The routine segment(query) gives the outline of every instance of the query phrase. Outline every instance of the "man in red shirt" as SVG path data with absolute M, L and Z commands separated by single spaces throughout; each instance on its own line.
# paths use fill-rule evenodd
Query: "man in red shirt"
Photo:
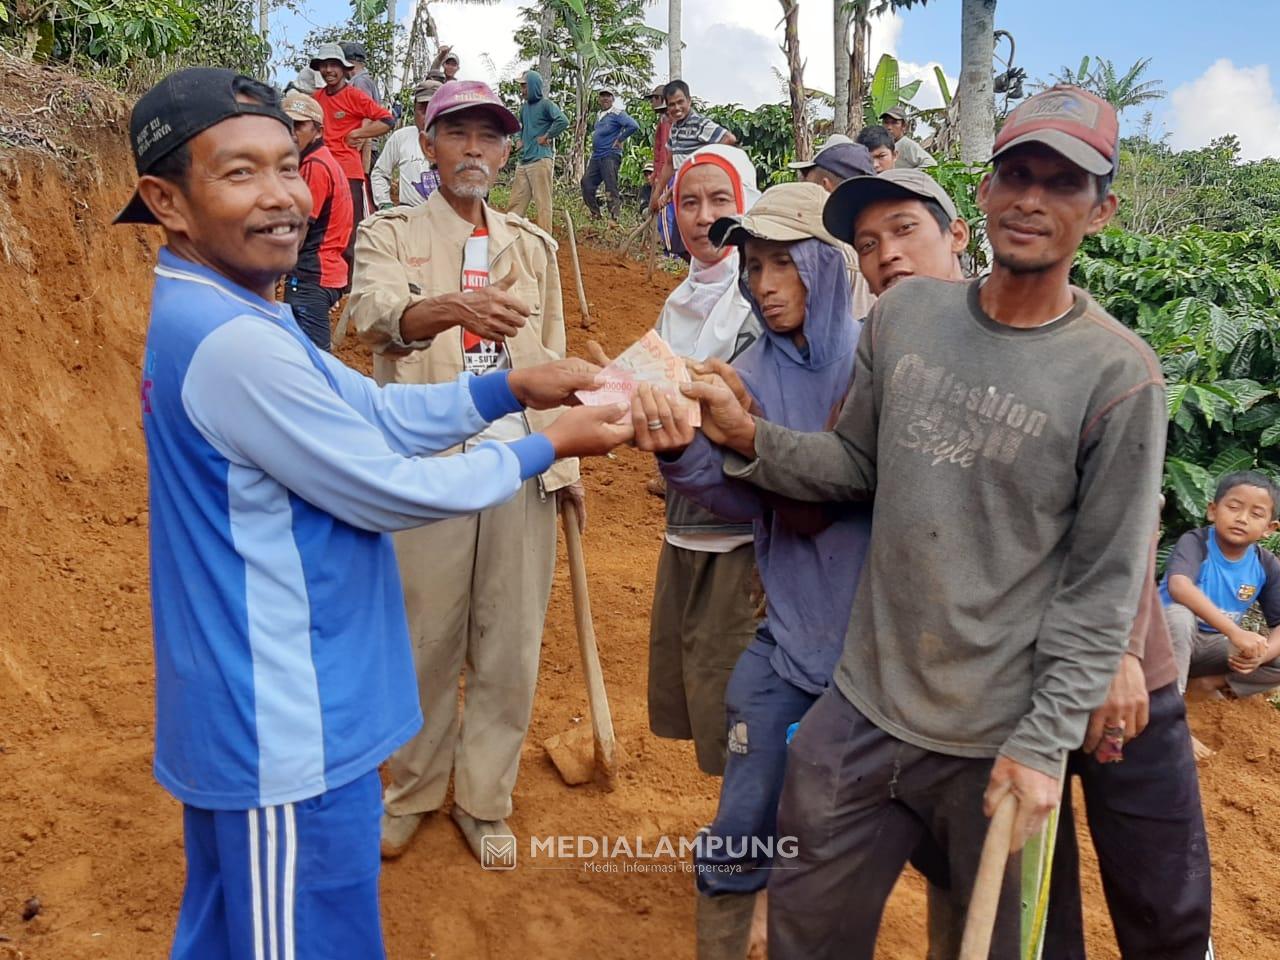
M 362 141 L 375 139 L 390 131 L 394 122 L 392 114 L 363 91 L 351 85 L 346 71 L 353 66 L 338 43 L 321 44 L 310 64 L 311 68 L 319 72 L 326 85 L 314 95 L 324 111 L 324 140 L 349 181 L 354 221 L 357 225 L 365 216 L 365 190 L 366 176 L 360 150 Z M 344 256 L 350 265 L 354 248 L 354 230 Z
M 649 179 L 655 189 L 655 193 L 662 192 L 656 183 L 658 172 L 662 170 L 665 162 L 669 155 L 668 141 L 670 137 L 671 122 L 667 115 L 667 108 L 665 100 L 665 89 L 663 84 L 658 84 L 650 95 L 651 107 L 658 119 L 658 124 L 655 131 L 653 147 L 654 175 Z
M 295 90 L 285 97 L 282 110 L 294 121 L 294 137 L 300 149 L 299 172 L 309 187 L 313 200 L 311 212 L 295 269 L 285 280 L 284 301 L 289 304 L 301 329 L 319 349 L 330 350 L 329 313 L 348 285 L 349 269 L 344 256 L 354 229 L 352 201 L 346 175 L 323 138 L 325 121 L 323 109 L 315 99 Z

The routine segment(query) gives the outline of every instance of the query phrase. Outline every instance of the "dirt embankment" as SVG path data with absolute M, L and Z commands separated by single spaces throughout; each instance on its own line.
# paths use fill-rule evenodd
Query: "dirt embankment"
M 147 587 L 145 466 L 138 417 L 138 374 L 156 238 L 145 230 L 107 225 L 131 184 L 123 123 L 85 93 L 84 115 L 98 118 L 67 134 L 82 160 L 71 169 L 37 153 L 0 147 L 0 301 L 8 308 L 0 368 L 0 530 L 5 544 L 0 567 L 0 958 L 131 960 L 165 955 L 183 880 L 179 807 L 151 780 L 152 676 Z M 564 564 L 558 572 L 544 643 L 538 700 L 511 821 L 520 838 L 558 836 L 642 839 L 688 837 L 714 813 L 718 782 L 696 772 L 690 747 L 652 738 L 645 723 L 646 641 L 651 587 L 661 530 L 661 505 L 641 491 L 651 465 L 631 450 L 586 468 L 591 517 L 586 543 L 597 629 L 619 737 L 631 755 L 616 793 L 562 786 L 537 743 L 581 720 L 586 710 Z M 547 870 L 528 863 L 505 875 L 480 870 L 446 817 L 430 819 L 410 851 L 383 873 L 384 913 L 390 956 L 407 960 L 434 958 L 692 957 L 692 882 L 688 873 L 591 873 L 574 859 Z M 1214 853 L 1220 956 L 1280 957 L 1280 922 L 1268 903 L 1280 877 L 1280 787 L 1275 773 L 1280 716 L 1261 702 L 1196 709 L 1196 731 L 1221 753 L 1204 771 L 1205 803 Z M 649 327 L 674 279 L 584 248 L 584 264 L 597 337 L 616 351 Z M 881 957 L 921 956 L 923 901 L 917 881 L 903 882 L 886 916 Z M 39 79 L 8 76 L 0 88 L 0 121 L 27 114 L 47 101 Z M 1096 877 L 1087 879 L 1092 957 L 1115 957 Z M 583 345 L 567 258 L 563 263 L 571 346 Z M 40 899 L 41 914 L 24 922 L 24 901 Z M 359 346 L 346 355 L 363 366 Z

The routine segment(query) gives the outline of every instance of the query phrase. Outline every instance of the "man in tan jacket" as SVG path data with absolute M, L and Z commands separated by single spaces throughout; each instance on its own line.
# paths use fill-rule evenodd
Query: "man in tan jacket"
M 382 825 L 382 855 L 393 858 L 405 850 L 424 815 L 443 806 L 451 771 L 455 779 L 453 816 L 478 859 L 484 835 L 506 835 L 520 753 L 531 716 L 543 625 L 555 564 L 557 498 L 582 499 L 577 460 L 563 460 L 530 482 L 510 501 L 474 516 L 449 520 L 398 535 L 396 541 L 425 722 L 421 732 L 391 758 Z M 375 352 L 375 378 L 381 383 L 433 383 L 507 367 L 520 368 L 565 356 L 565 333 L 554 240 L 521 217 L 492 210 L 483 199 L 510 152 L 507 139 L 519 124 L 484 83 L 460 81 L 445 85 L 433 99 L 424 124 L 428 158 L 438 167 L 442 185 L 423 205 L 381 212 L 361 225 L 357 239 L 353 285 L 345 316 Z M 497 421 L 465 447 L 485 439 L 511 441 L 540 429 L 545 415 L 532 410 Z M 465 702 L 458 711 L 458 678 L 465 666 Z

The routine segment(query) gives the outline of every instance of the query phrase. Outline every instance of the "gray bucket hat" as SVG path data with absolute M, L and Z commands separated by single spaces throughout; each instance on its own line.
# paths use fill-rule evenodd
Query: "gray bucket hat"
M 335 60 L 339 62 L 346 68 L 350 69 L 353 65 L 347 57 L 341 45 L 335 42 L 322 44 L 313 56 L 309 64 L 311 69 L 318 70 L 321 63 L 328 60 Z

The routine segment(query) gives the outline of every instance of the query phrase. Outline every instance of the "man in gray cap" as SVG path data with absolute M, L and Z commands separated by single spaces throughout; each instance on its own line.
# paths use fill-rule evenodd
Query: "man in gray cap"
M 432 95 L 442 86 L 440 81 L 426 80 L 416 86 L 413 91 L 414 125 L 399 129 L 389 137 L 371 173 L 370 184 L 376 209 L 383 210 L 393 206 L 391 187 L 393 174 L 398 168 L 399 174 L 398 203 L 407 206 L 415 206 L 425 202 L 439 185 L 439 176 L 426 157 L 423 143 L 425 118 Z
M 869 153 L 866 148 L 852 142 L 842 135 L 834 135 L 817 152 L 812 160 L 792 162 L 787 167 L 798 172 L 802 180 L 819 184 L 830 194 L 843 181 L 855 176 L 874 175 L 875 169 Z
M 896 143 L 896 168 L 904 168 L 919 169 L 936 165 L 936 161 L 918 142 L 907 136 L 907 112 L 900 104 L 884 112 L 880 118 L 882 125 L 890 132 Z
M 892 168 L 877 176 L 860 176 L 842 183 L 828 199 L 824 216 L 832 223 L 846 225 L 840 235 L 855 248 L 863 275 L 877 297 L 907 277 L 918 276 L 949 280 L 965 279 L 958 257 L 966 249 L 970 235 L 967 222 L 960 217 L 952 200 L 940 184 L 924 171 Z
M 381 102 L 381 98 L 376 81 L 366 67 L 367 57 L 366 49 L 362 43 L 351 41 L 344 41 L 339 44 L 352 66 L 349 71 L 349 78 L 352 85 L 368 94 L 374 101 Z
M 843 135 L 835 134 L 827 140 L 811 161 L 790 162 L 789 167 L 801 174 L 801 180 L 819 185 L 829 194 L 849 178 L 875 174 L 874 166 L 868 150 Z M 858 267 L 857 258 L 851 255 L 848 259 L 854 318 L 859 320 L 868 314 L 876 299 Z

